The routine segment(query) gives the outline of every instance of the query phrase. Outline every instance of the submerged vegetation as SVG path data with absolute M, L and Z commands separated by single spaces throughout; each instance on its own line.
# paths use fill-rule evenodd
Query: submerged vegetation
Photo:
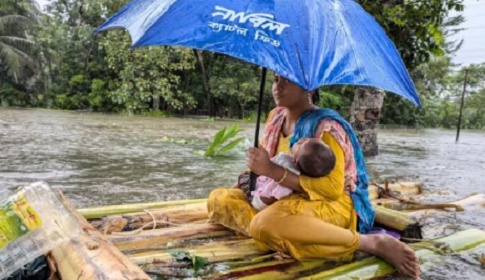
M 196 150 L 192 153 L 199 156 L 213 157 L 217 157 L 222 156 L 232 151 L 242 144 L 246 141 L 248 141 L 247 138 L 243 137 L 236 138 L 240 132 L 245 131 L 239 128 L 238 124 L 233 124 L 230 128 L 225 127 L 218 131 L 208 145 L 207 150 Z M 201 145 L 205 145 L 206 142 L 204 141 L 193 139 L 176 138 L 164 136 L 159 140 L 163 143 L 167 143 L 179 145 L 191 145 L 200 147 Z
M 229 141 L 236 137 L 240 131 L 244 131 L 236 124 L 235 124 L 229 128 L 225 127 L 216 134 L 213 141 L 212 141 L 204 155 L 208 157 L 219 156 L 232 150 L 246 138 L 238 138 L 230 142 Z

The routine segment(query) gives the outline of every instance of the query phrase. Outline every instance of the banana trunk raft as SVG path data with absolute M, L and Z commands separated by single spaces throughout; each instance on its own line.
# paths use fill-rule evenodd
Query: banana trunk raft
M 64 202 L 77 217 L 83 229 L 80 236 L 50 252 L 47 257 L 52 279 L 253 279 L 371 279 L 393 274 L 395 270 L 381 259 L 359 253 L 351 263 L 343 263 L 336 260 L 319 259 L 300 261 L 285 257 L 275 252 L 264 251 L 258 248 L 252 239 L 238 234 L 221 226 L 208 223 L 206 199 L 96 207 L 75 210 L 65 198 Z M 422 194 L 422 187 L 418 182 L 370 185 L 370 195 L 376 209 L 376 226 L 400 232 L 402 241 L 413 243 L 411 247 L 419 254 L 421 265 L 440 255 L 475 249 L 485 245 L 485 231 L 470 228 L 444 237 L 440 228 L 430 228 L 423 234 L 423 221 L 430 216 L 436 217 L 447 212 L 464 211 L 485 207 L 485 194 L 476 194 L 457 201 L 439 204 L 428 204 L 419 202 L 428 195 Z

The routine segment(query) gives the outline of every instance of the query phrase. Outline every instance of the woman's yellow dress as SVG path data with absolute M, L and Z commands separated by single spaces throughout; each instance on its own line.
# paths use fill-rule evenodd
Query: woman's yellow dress
M 242 191 L 238 189 L 216 189 L 211 193 L 208 202 L 209 217 L 212 223 L 221 224 L 229 228 L 254 238 L 262 249 L 269 249 L 290 254 L 296 259 L 311 258 L 351 258 L 359 245 L 359 236 L 356 230 L 357 219 L 350 196 L 344 190 L 344 175 L 345 159 L 343 150 L 335 139 L 328 133 L 323 133 L 322 140 L 334 151 L 336 158 L 336 165 L 333 171 L 325 177 L 319 178 L 311 178 L 301 174 L 300 179 L 301 187 L 305 190 L 306 194 L 293 194 L 278 201 L 259 213 L 246 199 Z M 281 134 L 276 155 L 282 152 L 290 154 L 289 144 L 291 136 L 285 137 Z

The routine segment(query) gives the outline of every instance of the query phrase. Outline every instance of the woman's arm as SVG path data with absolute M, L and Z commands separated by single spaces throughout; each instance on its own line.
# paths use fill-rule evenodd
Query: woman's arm
M 289 171 L 287 176 L 280 184 L 297 192 L 304 192 L 308 194 L 311 200 L 323 200 L 321 199 L 337 200 L 343 194 L 344 186 L 345 159 L 343 150 L 333 136 L 328 133 L 324 133 L 321 140 L 328 145 L 333 150 L 336 157 L 336 164 L 334 169 L 331 173 L 324 177 L 318 178 L 312 178 L 302 175 L 299 176 Z M 271 178 L 277 182 L 281 180 L 284 176 L 285 172 L 284 168 L 270 161 L 269 156 L 265 150 L 261 148 L 251 148 L 249 152 L 247 163 L 248 168 L 257 174 L 266 176 Z
M 268 153 L 265 149 L 260 147 L 261 148 L 250 148 L 248 153 L 247 162 L 247 166 L 249 170 L 259 175 L 265 176 L 271 178 L 277 182 L 278 182 L 284 177 L 285 173 L 285 169 L 271 161 Z M 297 192 L 303 192 L 303 189 L 300 187 L 299 178 L 297 175 L 289 171 L 288 170 L 287 176 L 280 184 L 293 190 Z
M 294 191 L 302 193 L 305 190 L 301 187 L 300 182 L 300 177 L 290 171 L 287 171 L 287 174 L 286 178 L 279 184 L 281 185 L 291 189 Z M 278 165 L 274 164 L 274 166 L 271 170 L 268 175 L 265 176 L 272 178 L 274 181 L 278 182 L 284 177 L 285 173 L 285 169 L 282 167 Z

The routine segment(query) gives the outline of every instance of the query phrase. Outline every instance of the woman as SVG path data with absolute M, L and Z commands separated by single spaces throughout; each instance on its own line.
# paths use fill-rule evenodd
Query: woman
M 296 259 L 311 258 L 340 258 L 351 259 L 355 251 L 363 251 L 383 258 L 400 272 L 411 277 L 418 277 L 420 272 L 416 255 L 407 245 L 387 235 L 364 235 L 357 232 L 367 233 L 372 226 L 374 213 L 367 194 L 367 173 L 360 148 L 349 125 L 335 111 L 319 109 L 311 103 L 312 93 L 305 91 L 297 85 L 278 75 L 275 75 L 272 92 L 277 107 L 269 116 L 261 147 L 248 150 L 247 167 L 257 174 L 269 177 L 294 191 L 292 195 L 278 201 L 259 213 L 246 200 L 241 189 L 217 189 L 212 192 L 208 200 L 209 217 L 213 223 L 218 223 L 254 238 L 260 247 L 290 254 Z M 335 169 L 323 178 L 310 178 L 302 175 L 298 176 L 271 162 L 270 158 L 282 152 L 289 153 L 292 145 L 304 137 L 319 138 L 333 150 L 336 157 Z

